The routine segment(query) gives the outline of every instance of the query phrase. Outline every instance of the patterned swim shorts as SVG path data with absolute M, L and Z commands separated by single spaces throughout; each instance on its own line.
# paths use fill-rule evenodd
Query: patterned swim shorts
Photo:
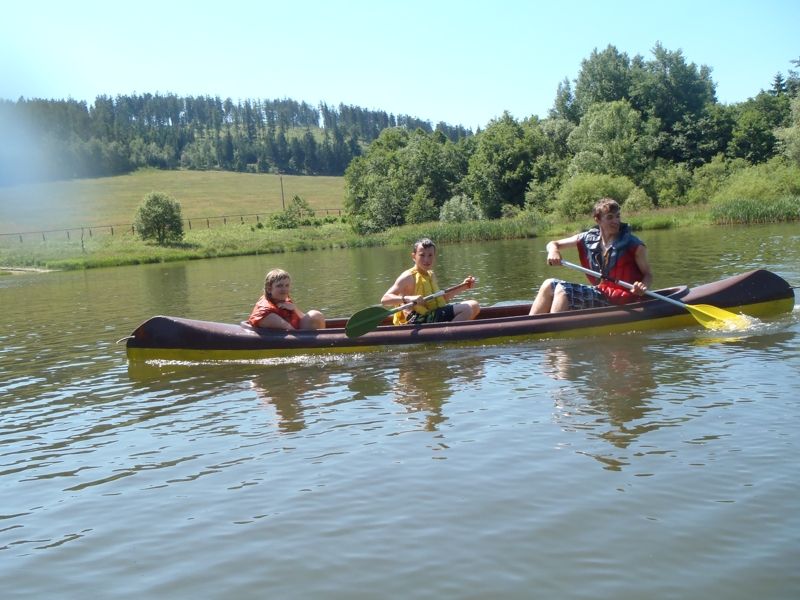
M 553 291 L 555 294 L 556 286 L 560 285 L 569 299 L 569 304 L 570 310 L 577 310 L 610 306 L 613 305 L 596 287 L 557 280 L 553 280 L 552 285 Z
M 413 324 L 443 322 L 452 321 L 455 316 L 454 306 L 450 304 L 446 305 L 447 306 L 437 308 L 423 316 L 414 311 L 407 317 L 407 324 Z

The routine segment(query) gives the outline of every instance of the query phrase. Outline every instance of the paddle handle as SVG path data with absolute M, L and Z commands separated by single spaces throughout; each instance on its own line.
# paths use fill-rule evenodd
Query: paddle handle
M 468 283 L 462 283 L 451 287 L 444 290 L 439 291 L 423 298 L 423 303 L 428 301 L 444 295 L 447 293 L 457 290 L 464 287 L 468 287 Z M 400 311 L 413 307 L 417 303 L 411 302 L 394 308 L 389 311 L 389 314 L 393 314 Z
M 649 296 L 662 300 L 685 309 L 687 305 L 681 302 L 665 296 L 646 290 L 644 293 Z M 599 278 L 604 278 L 601 274 L 566 261 L 561 260 L 562 264 L 589 275 Z M 631 290 L 635 288 L 632 284 L 609 277 L 605 277 L 605 279 Z

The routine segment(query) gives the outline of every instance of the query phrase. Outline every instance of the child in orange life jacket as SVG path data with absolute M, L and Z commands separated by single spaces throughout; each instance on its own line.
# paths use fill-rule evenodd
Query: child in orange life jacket
M 293 303 L 289 295 L 291 282 L 291 277 L 286 271 L 279 269 L 273 269 L 266 274 L 264 285 L 264 294 L 257 302 L 248 321 L 251 326 L 256 327 L 290 330 L 305 329 L 325 329 L 325 318 L 321 312 L 313 310 L 305 314 Z
M 610 198 L 603 198 L 594 205 L 592 214 L 598 226 L 575 236 L 547 243 L 548 265 L 561 266 L 561 249 L 577 247 L 582 265 L 586 268 L 601 273 L 604 277 L 598 282 L 595 277 L 588 276 L 592 286 L 581 285 L 554 279 L 547 279 L 542 285 L 530 311 L 531 315 L 630 303 L 640 300 L 653 281 L 653 276 L 644 242 L 632 235 L 630 225 L 621 222 L 619 203 Z M 634 289 L 630 291 L 604 278 L 611 278 L 633 284 Z
M 423 303 L 424 298 L 440 290 L 435 274 L 432 270 L 436 257 L 435 244 L 427 237 L 415 242 L 412 257 L 415 267 L 400 274 L 393 286 L 382 296 L 381 305 L 393 307 L 413 302 L 415 306 L 394 314 L 394 325 L 471 320 L 478 315 L 481 306 L 473 300 L 448 305 L 448 301 L 458 294 L 461 290 L 453 291 Z M 475 288 L 475 277 L 469 276 L 462 282 L 469 289 Z

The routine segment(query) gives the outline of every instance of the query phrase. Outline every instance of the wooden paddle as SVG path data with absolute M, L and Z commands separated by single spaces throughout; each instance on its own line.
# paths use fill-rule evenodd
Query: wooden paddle
M 751 325 L 751 321 L 744 315 L 739 315 L 708 305 L 701 304 L 689 305 L 668 297 L 647 290 L 645 294 L 683 308 L 690 312 L 699 323 L 710 329 L 746 329 Z M 562 260 L 561 264 L 598 278 L 602 278 L 602 274 Z M 604 279 L 618 284 L 628 289 L 633 290 L 632 284 L 607 277 Z
M 345 328 L 345 333 L 348 338 L 354 338 L 365 334 L 377 328 L 387 317 L 405 309 L 412 307 L 415 303 L 411 302 L 391 309 L 378 305 L 372 306 L 359 311 L 355 313 L 349 318 Z M 425 302 L 461 288 L 468 287 L 466 283 L 460 284 L 440 291 L 423 298 L 423 302 Z

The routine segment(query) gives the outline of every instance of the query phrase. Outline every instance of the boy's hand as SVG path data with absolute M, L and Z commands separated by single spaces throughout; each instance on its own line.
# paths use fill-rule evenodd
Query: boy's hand
M 464 280 L 463 284 L 467 285 L 467 289 L 472 289 L 476 286 L 476 280 L 473 276 L 469 276 Z

